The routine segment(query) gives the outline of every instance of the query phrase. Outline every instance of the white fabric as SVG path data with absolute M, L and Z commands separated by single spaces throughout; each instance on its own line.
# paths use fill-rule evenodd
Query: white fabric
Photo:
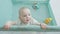
M 27 24 L 22 23 L 21 20 L 18 19 L 16 22 L 16 25 L 31 25 L 39 23 L 38 21 L 33 18 L 31 18 L 31 21 Z

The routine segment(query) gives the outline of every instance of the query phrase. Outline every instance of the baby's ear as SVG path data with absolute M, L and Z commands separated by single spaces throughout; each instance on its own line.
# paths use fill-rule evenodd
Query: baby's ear
M 20 14 L 19 17 L 20 18 L 21 18 Z
M 19 16 L 18 18 L 20 19 L 22 17 Z

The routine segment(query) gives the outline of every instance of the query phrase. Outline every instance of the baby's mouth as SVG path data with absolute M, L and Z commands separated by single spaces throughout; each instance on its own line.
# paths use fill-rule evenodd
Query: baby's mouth
M 30 20 L 25 20 L 28 21 Z
M 28 22 L 29 22 L 29 20 L 25 20 Z

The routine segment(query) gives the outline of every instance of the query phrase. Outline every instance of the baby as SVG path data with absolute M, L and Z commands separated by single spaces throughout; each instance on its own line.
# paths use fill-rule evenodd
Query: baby
M 37 21 L 31 16 L 30 9 L 26 7 L 23 7 L 19 9 L 19 20 L 14 22 L 12 21 L 7 22 L 4 26 L 5 29 L 9 29 L 11 25 L 25 25 L 23 26 L 28 25 L 34 25 L 41 26 L 41 28 L 46 29 L 46 24 L 40 23 Z

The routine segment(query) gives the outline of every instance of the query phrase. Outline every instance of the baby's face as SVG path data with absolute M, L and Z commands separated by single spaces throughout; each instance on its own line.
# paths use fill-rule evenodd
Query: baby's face
M 20 20 L 25 23 L 27 23 L 31 20 L 31 16 L 30 11 L 29 9 L 23 9 L 21 13 Z

